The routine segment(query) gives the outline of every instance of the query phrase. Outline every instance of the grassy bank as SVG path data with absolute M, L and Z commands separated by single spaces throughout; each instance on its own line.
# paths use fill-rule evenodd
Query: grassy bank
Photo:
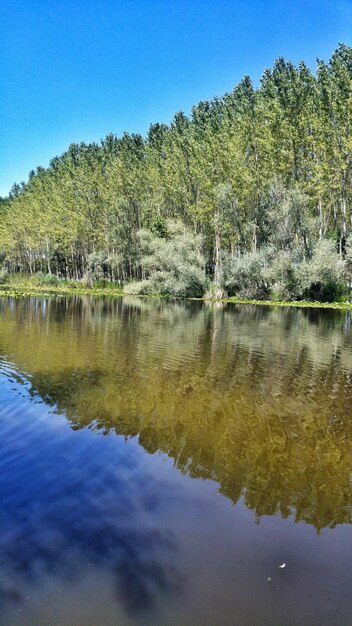
M 265 306 L 307 308 L 339 309 L 340 310 L 352 310 L 352 302 L 330 302 L 308 301 L 286 301 L 266 300 L 242 299 L 233 297 L 231 298 L 226 298 L 219 300 L 212 300 L 215 302 L 223 302 L 239 304 L 252 304 Z
M 52 296 L 89 295 L 103 295 L 122 296 L 122 289 L 117 285 L 112 283 L 102 284 L 97 283 L 92 285 L 84 282 L 76 281 L 55 280 L 55 276 L 51 281 L 41 279 L 36 276 L 31 277 L 18 275 L 12 275 L 4 284 L 0 284 L 0 296 L 14 297 L 37 296 Z
M 80 295 L 111 296 L 120 296 L 126 295 L 121 287 L 113 283 L 101 284 L 97 283 L 93 285 L 77 281 L 60 281 L 56 284 L 44 284 L 34 276 L 30 277 L 15 276 L 10 278 L 8 282 L 0 285 L 0 297 L 52 297 Z M 352 310 L 352 302 L 337 302 L 266 300 L 246 299 L 234 297 L 220 299 L 203 297 L 204 298 L 187 298 L 191 300 L 228 303 L 241 304 L 251 304 L 263 306 L 311 308 L 316 308 L 346 310 Z M 167 298 L 167 296 L 160 296 L 156 295 L 137 296 L 147 298 L 158 297 Z

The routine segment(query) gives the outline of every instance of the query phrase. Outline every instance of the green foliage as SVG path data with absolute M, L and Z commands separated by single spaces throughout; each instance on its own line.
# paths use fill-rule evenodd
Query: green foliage
M 322 240 L 317 242 L 310 259 L 302 259 L 299 251 L 278 251 L 273 248 L 264 248 L 258 252 L 245 254 L 238 258 L 231 258 L 227 257 L 224 263 L 224 283 L 229 295 L 247 299 L 259 299 L 288 300 L 302 299 L 308 300 L 333 301 L 341 298 L 346 293 L 346 285 L 343 278 L 346 274 L 347 263 L 336 252 L 336 246 L 332 241 Z
M 95 281 L 102 281 L 106 280 L 110 277 L 111 273 L 111 265 L 109 260 L 103 252 L 94 252 L 88 256 L 87 265 L 87 272 L 86 279 L 92 283 Z
M 57 286 L 64 283 L 66 281 L 65 280 L 55 275 L 51 274 L 45 274 L 37 273 L 35 279 L 36 284 L 40 285 L 41 286 Z
M 6 268 L 7 267 L 0 267 L 0 285 L 5 284 L 8 280 L 8 276 L 9 278 L 8 272 Z
M 350 289 L 352 288 L 352 234 L 350 234 L 346 242 L 346 247 L 345 266 L 344 270 L 345 278 Z
M 303 262 L 298 270 L 301 295 L 304 298 L 311 300 L 333 301 L 340 297 L 344 292 L 343 277 L 345 268 L 345 264 L 336 253 L 335 244 L 331 241 L 323 240 L 317 243 L 311 260 Z
M 269 286 L 267 280 L 267 269 L 271 259 L 272 253 L 271 249 L 264 249 L 260 251 L 252 253 L 246 253 L 239 257 L 233 257 L 226 255 L 223 262 L 223 282 L 226 290 L 230 297 L 236 295 L 241 298 L 256 299 L 266 299 L 269 295 Z
M 206 283 L 205 270 L 205 261 L 200 252 L 202 242 L 200 236 L 195 236 L 180 223 L 168 223 L 168 238 L 161 238 L 149 231 L 143 230 L 139 232 L 140 245 L 142 253 L 141 263 L 146 279 L 133 285 L 127 285 L 125 289 L 126 293 L 150 294 L 151 293 L 186 297 L 191 296 L 200 297 L 204 294 Z
M 286 251 L 278 251 L 273 257 L 270 265 L 267 270 L 266 275 L 270 288 L 271 300 L 287 301 L 299 298 L 301 295 L 298 282 L 297 269 L 298 265 L 295 261 L 295 256 L 292 252 Z

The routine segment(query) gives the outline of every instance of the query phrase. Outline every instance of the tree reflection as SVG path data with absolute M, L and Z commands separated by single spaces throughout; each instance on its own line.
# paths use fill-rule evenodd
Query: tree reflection
M 318 528 L 351 522 L 351 483 L 352 332 L 348 314 L 338 311 L 240 306 L 209 307 L 198 303 L 140 299 L 83 299 L 1 301 L 0 345 L 2 354 L 13 354 L 17 369 L 29 373 L 33 392 L 67 416 L 74 429 L 89 425 L 108 434 L 112 430 L 129 437 L 138 435 L 140 443 L 150 454 L 160 450 L 172 457 L 178 470 L 195 478 L 209 478 L 218 482 L 222 493 L 235 502 L 241 497 L 257 516 L 279 514 L 286 518 L 289 514 Z

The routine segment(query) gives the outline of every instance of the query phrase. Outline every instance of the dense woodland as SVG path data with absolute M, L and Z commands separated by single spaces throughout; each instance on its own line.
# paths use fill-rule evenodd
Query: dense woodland
M 0 280 L 14 272 L 41 273 L 43 280 L 54 282 L 63 279 L 117 281 L 131 292 L 183 295 L 202 295 L 207 292 L 262 298 L 292 298 L 331 299 L 349 295 L 352 278 L 352 48 L 340 43 L 329 62 L 318 60 L 315 74 L 302 62 L 296 66 L 280 57 L 263 75 L 257 89 L 247 75 L 229 94 L 194 105 L 190 116 L 177 112 L 169 125 L 156 123 L 150 126 L 147 136 L 125 133 L 120 139 L 111 133 L 99 144 L 72 144 L 63 155 L 52 159 L 48 168 L 39 167 L 30 173 L 27 182 L 14 185 L 9 195 L 0 201 Z

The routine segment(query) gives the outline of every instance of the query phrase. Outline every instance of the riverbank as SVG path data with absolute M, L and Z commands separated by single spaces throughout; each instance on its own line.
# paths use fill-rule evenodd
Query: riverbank
M 35 285 L 20 285 L 20 284 L 15 287 L 8 285 L 0 285 L 0 297 L 26 297 L 30 296 L 35 297 L 53 297 L 58 296 L 89 295 L 112 296 L 120 296 L 124 295 L 121 289 L 115 287 L 111 288 L 99 287 L 67 286 L 47 286 Z
M 30 276 L 15 274 L 9 276 L 0 286 L 0 296 L 22 297 L 29 296 L 60 296 L 83 295 L 111 295 L 115 296 L 122 295 L 122 288 L 113 283 L 99 284 L 91 284 L 81 281 L 68 281 L 52 276 L 46 276 L 36 275 Z
M 124 293 L 122 288 L 115 285 L 106 286 L 88 286 L 81 283 L 75 282 L 60 283 L 60 285 L 40 285 L 29 279 L 30 280 L 16 281 L 6 284 L 0 285 L 0 297 L 12 297 L 16 298 L 27 297 L 50 297 L 91 295 L 98 296 L 104 296 L 121 297 L 128 294 Z M 186 298 L 192 300 L 221 303 L 245 304 L 276 307 L 319 308 L 327 309 L 352 310 L 352 302 L 330 302 L 308 301 L 288 301 L 245 299 L 234 297 L 220 299 L 203 297 L 204 298 Z M 159 297 L 167 300 L 169 296 L 160 296 L 156 294 L 154 295 L 138 295 L 137 298 L 154 298 Z M 169 298 L 175 299 L 174 295 Z
M 241 299 L 233 297 L 234 298 L 227 298 L 220 300 L 216 300 L 216 302 L 223 302 L 239 304 L 250 304 L 275 307 L 285 307 L 308 308 L 340 309 L 341 310 L 352 310 L 352 302 L 330 302 L 308 301 L 286 301 L 264 300 L 259 300 Z

